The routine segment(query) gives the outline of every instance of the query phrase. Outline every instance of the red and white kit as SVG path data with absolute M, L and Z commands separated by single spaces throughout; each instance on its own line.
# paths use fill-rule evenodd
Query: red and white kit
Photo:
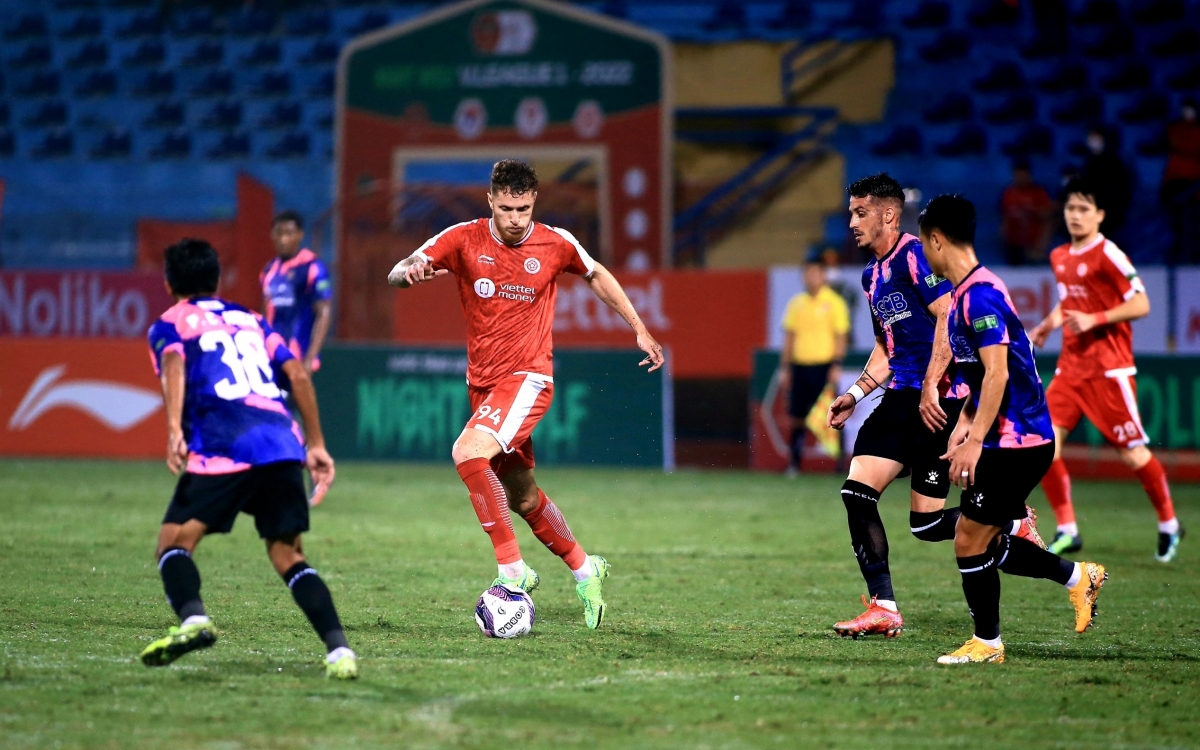
M 1118 447 L 1132 448 L 1148 443 L 1137 408 L 1134 358 L 1132 348 L 1132 329 L 1130 321 L 1099 326 L 1083 334 L 1075 334 L 1063 327 L 1063 345 L 1054 378 L 1046 391 L 1053 425 L 1072 430 L 1084 415 L 1100 430 L 1111 444 Z M 1129 259 L 1115 244 L 1100 235 L 1089 245 L 1077 250 L 1066 244 L 1054 249 L 1050 255 L 1063 311 L 1073 310 L 1089 313 L 1099 313 L 1113 308 L 1145 289 Z
M 489 219 L 480 219 L 451 226 L 425 243 L 416 253 L 438 270 L 445 269 L 456 275 L 467 324 L 468 347 L 468 383 L 473 415 L 466 425 L 494 435 L 505 451 L 492 462 L 499 477 L 514 468 L 533 468 L 534 461 L 531 433 L 549 407 L 553 396 L 552 334 L 558 275 L 565 272 L 587 277 L 594 272 L 595 262 L 568 231 L 533 222 L 523 240 L 511 246 L 498 239 Z

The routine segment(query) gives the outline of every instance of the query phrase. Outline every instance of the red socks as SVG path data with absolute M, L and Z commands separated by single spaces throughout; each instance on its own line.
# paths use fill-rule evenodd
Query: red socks
M 539 503 L 536 509 L 524 518 L 528 523 L 537 539 L 543 543 L 550 551 L 561 558 L 574 572 L 585 564 L 587 556 L 584 550 L 575 540 L 564 518 L 558 508 L 539 488 Z
M 457 465 L 457 471 L 469 491 L 472 504 L 483 529 L 491 539 L 498 564 L 504 565 L 521 561 L 521 555 L 512 524 L 507 496 L 503 486 L 486 458 L 475 458 Z
M 1076 521 L 1071 496 L 1071 481 L 1064 461 L 1060 458 L 1053 461 L 1041 484 L 1056 517 L 1057 524 L 1062 526 Z
M 1165 471 L 1158 459 L 1152 456 L 1146 464 L 1135 472 L 1155 509 L 1160 522 L 1170 521 L 1175 517 L 1175 513 Z

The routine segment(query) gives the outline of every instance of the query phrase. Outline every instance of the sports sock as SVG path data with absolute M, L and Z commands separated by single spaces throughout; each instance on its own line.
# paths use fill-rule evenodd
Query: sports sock
M 991 641 L 1000 637 L 999 622 L 999 610 L 1001 586 L 994 555 L 991 551 L 978 555 L 956 558 L 962 579 L 962 586 L 975 627 L 974 632 L 975 637 L 985 641 Z
M 1158 524 L 1159 533 L 1171 534 L 1175 534 L 1179 532 L 1180 524 L 1176 518 L 1173 518 L 1168 521 L 1160 521 Z
M 1063 584 L 1066 588 L 1070 589 L 1077 585 L 1083 574 L 1083 569 L 1081 563 L 1075 563 L 1071 574 L 1067 581 Z
M 510 580 L 516 580 L 521 578 L 524 574 L 526 567 L 523 559 L 519 559 L 512 563 L 502 564 L 498 564 L 498 576 Z
M 895 601 L 886 599 L 876 599 L 875 604 L 892 612 L 898 612 L 898 607 Z
M 595 573 L 592 565 L 585 558 L 585 562 L 577 569 L 572 569 L 572 573 L 577 583 L 585 581 L 592 577 Z
M 1056 530 L 1058 532 L 1075 536 L 1079 535 L 1078 526 L 1074 521 L 1069 523 L 1057 525 Z
M 845 504 L 853 549 L 872 598 L 895 601 L 888 562 L 889 549 L 885 531 L 878 510 L 879 493 L 869 486 L 853 480 L 847 480 L 841 490 L 841 498 Z
M 978 636 L 974 636 L 976 640 L 977 640 L 992 648 L 1000 648 L 1002 644 L 1002 639 L 998 636 L 993 639 L 989 639 L 979 638 Z
M 1151 456 L 1150 461 L 1134 472 L 1141 483 L 1156 511 L 1159 522 L 1167 522 L 1175 519 L 1175 512 L 1165 470 L 1156 457 Z
M 189 552 L 181 547 L 169 547 L 159 559 L 158 565 L 167 600 L 182 621 L 192 617 L 206 615 L 200 596 L 201 582 L 198 570 Z
M 293 594 L 294 599 L 309 620 L 317 634 L 324 642 L 328 652 L 348 646 L 330 591 L 315 569 L 311 568 L 304 560 L 292 566 L 281 576 Z
M 507 496 L 503 486 L 486 458 L 474 458 L 457 465 L 457 470 L 469 492 L 472 505 L 484 531 L 488 534 L 492 542 L 497 562 L 502 565 L 514 563 L 522 559 L 512 524 Z
M 1058 526 L 1076 522 L 1071 495 L 1071 480 L 1064 461 L 1060 458 L 1053 461 L 1042 480 L 1041 484 L 1056 517 Z
M 1052 580 L 1064 584 L 1068 581 L 1076 564 L 1041 548 L 1031 541 L 1001 533 L 997 538 L 993 551 L 999 570 L 1011 575 Z
M 575 540 L 570 529 L 561 512 L 539 487 L 538 492 L 539 502 L 536 508 L 523 518 L 529 525 L 536 538 L 540 541 L 554 554 L 560 557 L 573 572 L 586 566 L 587 556 L 584 550 Z
M 960 511 L 957 507 L 926 513 L 910 511 L 910 531 L 917 538 L 923 541 L 934 542 L 950 540 L 954 538 L 956 525 L 960 516 Z
M 806 428 L 802 426 L 793 426 L 791 434 L 790 449 L 790 465 L 798 470 L 801 467 L 803 447 L 806 435 Z

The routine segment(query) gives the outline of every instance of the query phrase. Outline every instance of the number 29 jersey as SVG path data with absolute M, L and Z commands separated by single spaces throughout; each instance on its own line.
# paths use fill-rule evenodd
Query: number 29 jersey
M 199 474 L 222 474 L 246 470 L 253 466 L 285 461 L 304 461 L 305 454 L 299 429 L 289 412 L 277 379 L 278 367 L 294 357 L 279 334 L 258 315 L 241 306 L 212 297 L 200 297 L 179 302 L 164 313 L 149 329 L 148 336 L 151 358 L 156 374 L 160 373 L 164 354 L 175 351 L 183 358 L 186 378 L 182 424 L 189 451 L 187 472 Z

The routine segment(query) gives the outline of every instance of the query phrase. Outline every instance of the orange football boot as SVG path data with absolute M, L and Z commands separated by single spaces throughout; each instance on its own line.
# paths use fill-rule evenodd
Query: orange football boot
M 835 623 L 832 628 L 842 636 L 857 639 L 861 636 L 879 634 L 889 639 L 897 636 L 903 631 L 903 619 L 899 612 L 894 612 L 877 604 L 873 596 L 869 602 L 864 594 L 861 601 L 868 609 L 862 614 L 852 620 Z

